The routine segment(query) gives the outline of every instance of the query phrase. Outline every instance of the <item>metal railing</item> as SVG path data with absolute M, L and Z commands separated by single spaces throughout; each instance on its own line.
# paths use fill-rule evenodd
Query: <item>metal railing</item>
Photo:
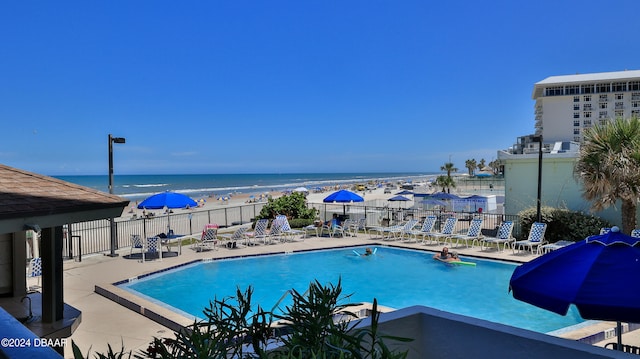
M 266 203 L 253 204 L 204 210 L 200 211 L 194 210 L 188 212 L 164 214 L 145 217 L 115 218 L 117 248 L 131 247 L 131 235 L 154 236 L 163 233 L 167 234 L 170 228 L 175 235 L 189 235 L 199 233 L 206 224 L 217 223 L 221 228 L 250 223 L 259 213 Z M 466 232 L 473 217 L 483 217 L 483 232 L 487 235 L 493 235 L 502 221 L 510 220 L 514 222 L 513 237 L 521 238 L 520 218 L 516 215 L 508 215 L 492 213 L 458 212 L 409 208 L 394 208 L 387 206 L 351 204 L 347 205 L 318 203 L 309 203 L 308 206 L 318 210 L 319 218 L 325 221 L 331 218 L 335 213 L 342 217 L 354 219 L 365 218 L 367 226 L 377 226 L 383 223 L 393 224 L 409 219 L 423 220 L 428 215 L 437 215 L 436 230 L 450 216 L 456 216 L 459 220 L 455 231 Z M 92 254 L 110 251 L 110 225 L 108 219 L 74 223 L 66 226 L 65 231 L 67 240 L 64 241 L 63 252 L 67 259 L 75 259 L 81 261 L 83 255 Z

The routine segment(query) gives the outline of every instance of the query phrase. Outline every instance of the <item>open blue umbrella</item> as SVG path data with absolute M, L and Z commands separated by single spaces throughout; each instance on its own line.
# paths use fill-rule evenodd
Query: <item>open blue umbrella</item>
M 509 286 L 514 298 L 565 316 L 571 304 L 576 306 L 582 318 L 589 319 L 623 322 L 640 322 L 640 288 L 637 284 L 640 276 L 640 238 L 632 237 L 619 232 L 618 227 L 613 227 L 610 232 L 588 238 L 539 257 L 516 268 L 511 278 Z M 619 335 L 617 343 L 621 344 Z
M 166 207 L 169 208 L 184 208 L 188 206 L 193 207 L 197 206 L 196 202 L 188 196 L 176 192 L 166 191 L 167 192 L 158 193 L 151 196 L 147 198 L 138 204 L 137 209 L 161 209 Z
M 364 198 L 350 191 L 346 190 L 340 190 L 333 193 L 323 199 L 323 202 L 328 203 L 342 203 L 363 202 Z M 346 214 L 346 207 L 347 206 L 343 205 L 343 214 L 347 215 Z
M 323 202 L 328 203 L 344 203 L 359 202 L 363 202 L 364 198 L 350 191 L 346 190 L 340 190 L 335 192 L 323 199 Z

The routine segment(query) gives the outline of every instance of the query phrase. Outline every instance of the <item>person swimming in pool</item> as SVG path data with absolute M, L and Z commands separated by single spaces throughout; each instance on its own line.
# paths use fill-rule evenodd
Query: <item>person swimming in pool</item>
M 366 248 L 365 253 L 362 255 L 367 256 L 369 256 L 373 254 L 373 250 L 372 252 L 371 248 Z
M 460 260 L 456 252 L 454 252 L 450 253 L 448 248 L 444 246 L 441 252 L 434 255 L 433 258 L 440 261 L 450 262 L 453 261 L 460 261 Z

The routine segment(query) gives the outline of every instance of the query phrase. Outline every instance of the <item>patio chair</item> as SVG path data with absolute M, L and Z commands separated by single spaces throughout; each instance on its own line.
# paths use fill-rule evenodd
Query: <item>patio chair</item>
M 357 220 L 356 224 L 353 228 L 353 232 L 352 234 L 355 238 L 359 232 L 362 231 L 366 234 L 366 217 L 362 217 Z
M 500 251 L 500 244 L 503 244 L 503 252 L 508 243 L 515 241 L 515 238 L 512 237 L 512 234 L 514 226 L 514 221 L 503 221 L 498 230 L 496 237 L 485 237 L 478 240 L 480 244 L 482 250 L 484 250 L 485 244 L 488 248 L 491 244 L 495 244 L 498 251 Z M 472 245 L 473 246 L 475 242 L 475 239 Z
M 247 245 L 257 245 L 256 240 L 262 240 L 265 245 L 268 239 L 269 234 L 267 228 L 269 223 L 269 219 L 259 219 L 256 223 L 253 231 L 245 232 L 245 236 L 247 237 Z
M 30 260 L 27 275 L 27 284 L 29 278 L 37 278 L 37 284 L 33 286 L 27 286 L 27 291 L 30 292 L 37 290 L 37 288 L 40 288 L 40 281 L 42 274 L 42 263 L 40 257 L 35 257 Z
M 140 236 L 140 235 L 135 234 L 131 234 L 130 240 L 131 242 L 130 254 L 128 255 L 131 257 L 134 251 L 139 251 L 140 255 L 141 261 L 144 254 L 145 247 L 141 237 Z
M 399 239 L 402 240 L 406 236 L 410 236 L 411 230 L 412 232 L 418 223 L 418 220 L 414 219 L 409 220 L 401 226 L 388 231 L 388 237 L 384 240 L 395 240 Z
M 147 238 L 146 249 L 145 251 L 143 248 L 142 259 L 143 264 L 147 260 L 146 255 L 149 254 L 156 254 L 158 258 L 161 262 L 163 258 L 162 251 L 162 244 L 163 246 L 162 240 L 159 236 L 155 236 Z
M 241 241 L 246 243 L 245 232 L 249 229 L 246 227 L 241 227 L 237 229 L 232 233 L 226 233 L 218 234 L 218 238 L 220 239 L 220 243 L 224 243 L 227 248 L 237 248 L 237 243 Z
M 417 243 L 418 237 L 422 237 L 422 243 L 424 243 L 424 239 L 430 234 L 433 233 L 433 229 L 436 223 L 437 217 L 433 215 L 426 216 L 421 227 L 419 230 L 412 230 L 408 238 L 407 243 L 412 241 Z
M 547 243 L 544 239 L 544 235 L 547 227 L 546 223 L 534 222 L 531 227 L 528 238 L 527 240 L 517 241 L 512 244 L 513 251 L 515 254 L 516 249 L 523 250 L 529 248 L 532 255 L 534 249 L 539 250 L 540 246 Z
M 303 241 L 307 233 L 303 230 L 292 229 L 290 225 L 286 216 L 284 215 L 278 215 L 275 219 L 281 221 L 282 225 L 281 224 L 281 229 L 283 236 L 283 240 L 287 241 L 287 240 L 291 239 L 291 242 L 295 236 L 299 235 Z
M 199 252 L 206 250 L 212 250 L 210 249 L 216 250 L 217 238 L 217 233 L 219 226 L 216 224 L 207 224 L 204 228 L 200 239 L 197 239 L 195 243 L 193 243 L 192 248 Z
M 440 239 L 442 239 L 442 242 L 446 244 L 447 239 L 452 236 L 456 226 L 458 219 L 455 217 L 450 217 L 446 219 L 446 220 L 440 232 L 436 232 L 429 234 L 429 238 L 431 239 L 432 243 L 435 242 L 440 243 Z
M 483 222 L 483 218 L 475 218 L 471 220 L 470 225 L 466 234 L 459 234 L 450 236 L 449 239 L 452 247 L 453 245 L 453 241 L 456 240 L 456 247 L 460 245 L 463 240 L 465 244 L 465 247 L 469 248 L 469 241 L 471 241 L 471 245 L 473 248 L 473 242 L 478 240 L 482 238 L 483 236 L 481 232 Z

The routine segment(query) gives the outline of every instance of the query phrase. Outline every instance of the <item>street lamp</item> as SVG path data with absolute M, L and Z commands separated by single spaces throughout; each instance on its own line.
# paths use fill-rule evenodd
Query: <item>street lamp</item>
M 122 137 L 113 137 L 110 133 L 108 136 L 108 144 L 109 166 L 109 184 L 108 188 L 110 194 L 113 194 L 113 143 L 119 143 L 124 144 L 126 140 Z M 110 217 L 110 252 L 109 256 L 114 257 L 118 256 L 115 251 L 117 245 L 116 243 L 115 222 L 113 217 Z
M 538 160 L 538 168 L 537 191 L 537 222 L 542 223 L 541 212 L 541 196 L 542 174 L 542 158 L 543 150 L 542 152 L 543 140 L 543 135 L 536 135 L 538 136 L 533 136 L 533 140 L 539 143 Z

